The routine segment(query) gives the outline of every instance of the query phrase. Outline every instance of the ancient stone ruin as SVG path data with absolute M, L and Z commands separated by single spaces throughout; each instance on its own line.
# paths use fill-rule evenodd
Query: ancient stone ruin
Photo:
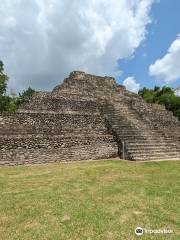
M 0 115 L 0 165 L 11 165 L 41 163 L 94 159 L 123 158 L 129 160 L 150 160 L 167 159 L 171 160 L 180 159 L 180 122 L 173 116 L 171 112 L 166 111 L 164 106 L 148 104 L 139 96 L 126 90 L 123 86 L 117 84 L 113 78 L 109 77 L 99 77 L 76 71 L 71 73 L 69 77 L 64 80 L 63 84 L 59 85 L 51 92 L 36 92 L 31 99 L 27 102 L 15 113 L 4 113 Z

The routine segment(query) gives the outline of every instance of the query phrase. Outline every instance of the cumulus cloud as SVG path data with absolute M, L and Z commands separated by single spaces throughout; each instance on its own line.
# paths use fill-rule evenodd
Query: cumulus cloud
M 176 90 L 175 88 L 175 95 L 180 97 L 180 88 L 179 86 Z
M 160 59 L 156 60 L 156 62 L 149 67 L 149 72 L 151 76 L 155 76 L 156 78 L 161 80 L 167 83 L 175 81 L 180 78 L 180 39 L 180 35 L 178 35 L 176 40 L 172 43 L 168 50 L 168 51 L 164 57 Z
M 91 0 L 87 1 L 81 0 L 33 0 L 29 1 L 19 0 L 1 0 L 0 9 L 0 27 L 1 31 L 0 40 L 0 55 L 6 66 L 6 70 L 10 77 L 10 88 L 21 89 L 29 85 L 41 89 L 51 89 L 54 85 L 63 80 L 64 76 L 73 70 L 83 70 L 94 74 L 107 75 L 114 75 L 117 70 L 117 60 L 126 58 L 132 55 L 136 49 L 146 37 L 146 27 L 151 21 L 149 14 L 154 0 Z
M 140 84 L 138 83 L 137 82 L 135 78 L 133 77 L 129 77 L 127 78 L 123 81 L 123 85 L 125 86 L 127 90 L 137 93 L 138 93 L 138 92 L 140 88 Z

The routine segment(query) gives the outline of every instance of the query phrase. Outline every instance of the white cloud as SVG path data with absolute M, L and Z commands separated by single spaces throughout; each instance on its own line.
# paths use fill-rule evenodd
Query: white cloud
M 180 96 L 180 87 L 176 89 L 175 90 L 175 94 L 176 96 Z
M 156 78 L 161 80 L 165 82 L 166 83 L 172 82 L 178 80 L 180 77 L 180 35 L 178 35 L 176 40 L 172 43 L 166 54 L 163 58 L 156 60 L 156 62 L 149 67 L 149 72 L 151 76 L 155 76 Z
M 140 88 L 140 84 L 138 83 L 137 82 L 135 78 L 133 77 L 129 77 L 127 78 L 123 81 L 123 85 L 125 86 L 127 90 L 137 93 L 138 93 L 138 92 Z
M 10 87 L 20 89 L 29 86 L 45 89 L 49 89 L 59 82 L 71 71 L 76 69 L 90 72 L 91 73 L 105 75 L 114 75 L 117 70 L 117 60 L 132 56 L 135 50 L 142 42 L 145 38 L 146 34 L 146 27 L 151 21 L 149 14 L 154 0 L 91 0 L 87 1 L 83 0 L 33 0 L 29 1 L 17 0 L 1 0 L 0 9 L 0 27 L 1 31 L 0 46 L 0 57 L 5 63 L 7 72 L 10 76 Z

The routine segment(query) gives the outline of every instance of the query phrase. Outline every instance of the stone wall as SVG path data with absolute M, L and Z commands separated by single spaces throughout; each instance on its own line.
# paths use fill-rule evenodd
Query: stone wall
M 2 114 L 0 118 L 0 165 L 16 165 L 23 164 L 55 162 L 78 160 L 110 158 L 118 156 L 118 146 L 112 134 L 108 132 L 103 119 L 99 114 L 89 114 L 85 113 L 84 115 L 72 113 L 67 114 L 55 113 L 37 113 L 27 112 L 21 113 L 9 114 Z
M 65 161 L 93 159 L 104 159 L 108 158 L 117 157 L 118 151 L 118 147 L 112 136 L 107 135 L 102 137 L 96 136 L 92 136 L 88 134 L 84 139 L 82 136 L 72 136 L 67 137 L 53 136 L 46 136 L 46 137 L 38 135 L 34 136 L 33 135 L 29 135 L 25 137 L 21 136 L 13 136 L 0 137 L 1 148 L 0 146 L 1 156 L 0 165 L 14 165 L 38 163 L 59 162 Z
M 16 113 L 14 114 L 2 114 L 0 118 L 0 129 L 1 135 L 24 134 L 45 134 L 52 135 L 57 134 L 55 135 L 66 133 L 85 133 L 89 132 L 99 134 L 106 133 L 106 128 L 104 124 L 104 120 L 101 115 L 93 114 L 86 114 L 82 115 L 73 113 L 74 114 L 44 113 Z

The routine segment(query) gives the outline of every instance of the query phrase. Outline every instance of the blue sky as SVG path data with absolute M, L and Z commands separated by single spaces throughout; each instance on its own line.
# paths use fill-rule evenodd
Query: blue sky
M 10 90 L 17 91 L 22 91 L 30 86 L 37 90 L 45 90 L 50 91 L 57 85 L 61 84 L 71 71 L 78 70 L 97 75 L 106 76 L 114 76 L 120 84 L 124 84 L 128 90 L 137 92 L 139 88 L 145 86 L 150 87 L 168 84 L 175 88 L 180 85 L 180 14 L 180 0 L 66 0 L 33 0 L 29 1 L 19 0 L 1 0 L 0 9 L 0 59 L 4 61 L 6 71 L 10 78 L 8 86 Z
M 168 49 L 173 41 L 175 40 L 177 36 L 180 32 L 180 0 L 161 0 L 158 4 L 154 4 L 152 8 L 151 13 L 152 23 L 147 26 L 147 36 L 144 42 L 136 50 L 133 58 L 118 61 L 118 64 L 124 73 L 118 78 L 118 82 L 122 83 L 124 79 L 130 76 L 134 76 L 138 83 L 139 82 L 141 87 L 145 86 L 152 88 L 156 85 L 162 86 L 167 85 L 174 87 L 180 86 L 180 78 L 173 82 L 165 83 L 156 79 L 156 78 L 149 75 L 149 66 L 157 60 L 155 59 L 162 58 L 166 54 Z M 180 61 L 179 63 L 179 69 L 180 67 Z

